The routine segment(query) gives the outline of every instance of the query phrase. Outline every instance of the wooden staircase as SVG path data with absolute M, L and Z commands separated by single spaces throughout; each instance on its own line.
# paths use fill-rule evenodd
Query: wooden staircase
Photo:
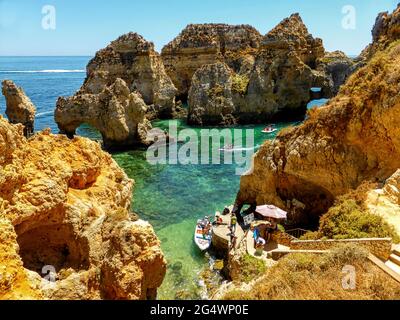
M 400 275 L 400 245 L 394 245 L 392 251 L 392 253 L 389 259 L 385 264 L 392 270 L 398 274 Z

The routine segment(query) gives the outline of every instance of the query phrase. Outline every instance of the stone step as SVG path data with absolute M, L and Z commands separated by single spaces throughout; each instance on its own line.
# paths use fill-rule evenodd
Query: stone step
M 393 248 L 393 254 L 398 255 L 396 256 L 400 256 L 400 247 L 398 246 L 397 246 Z
M 396 264 L 391 261 L 388 261 L 385 263 L 387 267 L 388 267 L 393 271 L 400 275 L 400 266 Z
M 400 256 L 396 255 L 397 254 L 392 254 L 390 257 L 390 261 L 398 265 L 399 267 L 400 265 Z

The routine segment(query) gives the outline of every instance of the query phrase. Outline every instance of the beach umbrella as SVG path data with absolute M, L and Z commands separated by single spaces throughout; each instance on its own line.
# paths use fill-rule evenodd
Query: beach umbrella
M 275 206 L 271 205 L 264 205 L 262 206 L 258 206 L 256 209 L 256 213 L 257 213 L 266 218 L 285 219 L 287 219 L 287 212 Z

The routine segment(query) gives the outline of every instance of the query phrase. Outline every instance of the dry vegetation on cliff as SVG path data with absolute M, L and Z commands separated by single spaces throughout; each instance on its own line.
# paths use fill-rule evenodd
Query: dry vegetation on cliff
M 317 232 L 310 232 L 303 236 L 301 240 L 328 239 L 349 239 L 372 238 L 384 238 L 388 237 L 392 238 L 394 242 L 398 243 L 400 238 L 394 227 L 385 221 L 383 217 L 370 212 L 366 203 L 369 191 L 373 189 L 375 185 L 368 183 L 362 184 L 358 189 L 343 196 L 338 197 L 334 206 L 329 209 L 328 212 L 321 217 L 319 229 Z
M 400 284 L 371 263 L 367 258 L 367 252 L 355 246 L 345 246 L 337 248 L 331 252 L 318 256 L 311 254 L 296 254 L 285 257 L 256 281 L 249 290 L 241 290 L 235 289 L 226 293 L 223 299 L 228 300 L 381 300 L 400 299 Z M 352 290 L 343 289 L 342 281 L 346 275 L 343 271 L 343 267 L 348 265 L 355 267 L 356 275 L 356 288 Z

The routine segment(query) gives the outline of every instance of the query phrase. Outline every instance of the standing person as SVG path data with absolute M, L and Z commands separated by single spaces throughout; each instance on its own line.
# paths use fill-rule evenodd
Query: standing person
M 257 239 L 260 237 L 260 233 L 258 228 L 253 225 L 251 227 L 251 231 L 253 232 L 254 246 L 255 248 L 257 245 Z
M 234 233 L 235 235 L 236 231 L 237 223 L 237 218 L 235 213 L 232 213 L 231 218 L 231 222 L 230 226 L 233 234 Z
M 231 231 L 229 235 L 230 235 L 230 250 L 232 250 L 236 248 L 237 241 L 237 237 L 234 232 L 232 227 L 230 227 L 230 231 Z

